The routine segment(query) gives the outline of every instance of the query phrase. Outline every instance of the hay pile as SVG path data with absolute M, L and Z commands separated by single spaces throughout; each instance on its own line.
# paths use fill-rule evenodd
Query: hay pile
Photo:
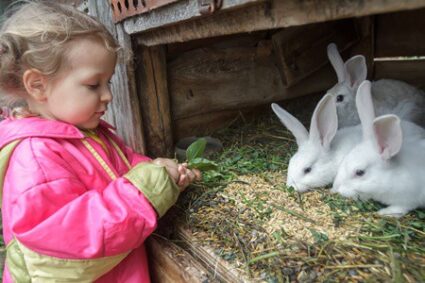
M 225 150 L 213 158 L 220 166 L 220 171 L 206 173 L 202 184 L 188 191 L 179 204 L 184 214 L 182 218 L 185 228 L 191 231 L 192 241 L 201 243 L 208 249 L 212 249 L 217 256 L 227 261 L 242 277 L 244 282 L 425 282 L 425 210 L 418 210 L 400 219 L 380 217 L 375 212 L 382 206 L 377 203 L 348 200 L 323 189 L 300 195 L 284 185 L 288 160 L 296 149 L 291 134 L 285 131 L 276 118 L 267 115 L 251 122 L 243 122 L 215 135 L 224 142 Z

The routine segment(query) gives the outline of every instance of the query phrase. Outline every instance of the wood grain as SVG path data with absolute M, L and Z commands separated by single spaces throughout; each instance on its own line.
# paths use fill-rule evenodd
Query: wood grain
M 105 119 L 110 123 L 116 127 L 116 131 L 125 141 L 128 145 L 138 152 L 145 153 L 145 148 L 143 132 L 143 127 L 137 94 L 136 91 L 134 77 L 134 71 L 132 61 L 118 62 L 115 70 L 115 74 L 112 78 L 112 86 L 113 100 L 108 109 Z M 120 44 L 125 50 L 132 50 L 130 36 L 125 33 L 121 24 L 114 25 L 112 19 L 111 11 L 107 1 L 101 1 L 89 0 L 89 13 L 99 19 L 109 30 L 113 34 Z

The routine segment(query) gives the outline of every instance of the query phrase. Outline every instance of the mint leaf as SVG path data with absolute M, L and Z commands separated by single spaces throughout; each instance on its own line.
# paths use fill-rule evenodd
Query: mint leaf
M 207 142 L 205 138 L 200 138 L 194 142 L 187 148 L 186 153 L 186 157 L 188 162 L 190 163 L 193 159 L 201 157 L 205 150 Z
M 188 164 L 189 168 L 194 168 L 202 171 L 215 170 L 216 170 L 218 166 L 217 165 L 216 163 L 205 158 L 199 157 L 198 157 L 189 161 Z

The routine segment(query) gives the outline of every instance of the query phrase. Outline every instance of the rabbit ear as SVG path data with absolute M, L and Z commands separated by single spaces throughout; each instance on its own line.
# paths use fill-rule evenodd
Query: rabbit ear
M 356 105 L 361 124 L 362 125 L 363 137 L 364 140 L 370 139 L 373 135 L 373 121 L 375 118 L 375 114 L 373 102 L 371 94 L 371 82 L 366 80 L 367 81 L 362 82 L 359 87 L 357 91 L 356 98 Z
M 332 43 L 327 46 L 327 54 L 330 61 L 337 75 L 338 81 L 339 84 L 345 80 L 345 72 L 344 63 L 338 51 L 336 44 Z
M 302 123 L 288 112 L 275 103 L 272 103 L 271 106 L 274 112 L 278 117 L 280 120 L 284 125 L 294 136 L 298 145 L 300 145 L 306 141 L 308 140 L 308 132 L 307 130 Z
M 367 69 L 365 57 L 361 55 L 356 55 L 345 62 L 345 67 L 346 77 L 350 84 L 351 88 L 356 88 L 366 79 L 367 75 Z
M 338 121 L 336 107 L 336 103 L 334 98 L 331 94 L 327 94 L 320 100 L 315 109 L 312 118 L 310 128 L 310 140 L 319 142 L 324 148 L 328 149 L 337 131 L 338 125 Z
M 396 115 L 390 114 L 381 116 L 375 119 L 373 124 L 376 141 L 378 152 L 383 159 L 387 160 L 396 155 L 400 151 L 402 144 L 403 137 L 400 123 L 400 119 Z

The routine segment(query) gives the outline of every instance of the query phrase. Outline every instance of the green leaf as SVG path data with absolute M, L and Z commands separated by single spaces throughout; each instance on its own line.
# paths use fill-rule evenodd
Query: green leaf
M 200 138 L 194 142 L 187 148 L 186 153 L 186 157 L 188 162 L 190 162 L 194 159 L 196 158 L 200 158 L 204 152 L 206 147 L 207 142 L 205 138 Z
M 199 157 L 192 159 L 188 164 L 190 168 L 193 168 L 201 170 L 201 171 L 216 170 L 218 166 L 217 165 L 216 163 L 205 158 Z

